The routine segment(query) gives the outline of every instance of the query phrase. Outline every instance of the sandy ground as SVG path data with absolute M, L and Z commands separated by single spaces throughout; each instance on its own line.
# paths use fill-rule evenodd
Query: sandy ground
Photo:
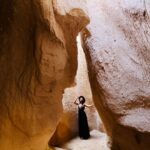
M 91 138 L 87 140 L 83 140 L 78 137 L 71 140 L 64 145 L 63 144 L 62 148 L 53 148 L 53 150 L 110 150 L 110 149 L 107 144 L 108 140 L 108 139 L 105 133 L 102 133 L 96 130 L 92 130 L 90 134 L 91 134 Z

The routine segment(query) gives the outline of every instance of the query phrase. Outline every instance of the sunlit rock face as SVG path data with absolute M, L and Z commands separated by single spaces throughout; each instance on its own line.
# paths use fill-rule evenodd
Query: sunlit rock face
M 112 139 L 112 149 L 117 150 L 148 150 L 150 146 L 150 96 L 150 24 L 150 1 L 146 0 L 121 0 L 96 0 L 92 1 L 87 1 L 87 8 L 89 17 L 91 22 L 83 32 L 83 44 L 86 55 L 93 95 L 96 106 L 104 122 L 108 134 Z
M 88 19 L 81 9 L 71 9 L 62 13 L 58 6 L 56 1 L 40 0 L 32 1 L 28 0 L 24 1 L 13 0 L 6 0 L 1 2 L 0 7 L 0 115 L 0 150 L 44 150 L 57 125 L 62 112 L 62 96 L 64 89 L 72 84 L 76 73 L 77 65 L 76 37 L 79 31 L 88 23 Z

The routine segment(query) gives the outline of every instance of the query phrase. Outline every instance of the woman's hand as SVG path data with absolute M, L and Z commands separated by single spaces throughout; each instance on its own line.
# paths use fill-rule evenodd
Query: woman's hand
M 85 106 L 89 108 L 93 108 L 94 106 L 95 105 L 91 105 L 85 104 Z
M 78 97 L 74 102 L 74 104 L 79 105 L 78 101 L 77 103 Z

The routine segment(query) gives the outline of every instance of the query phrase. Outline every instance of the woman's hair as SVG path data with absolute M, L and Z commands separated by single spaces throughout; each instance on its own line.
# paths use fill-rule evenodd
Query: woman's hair
M 79 102 L 83 104 L 85 103 L 85 99 L 84 96 L 79 96 Z

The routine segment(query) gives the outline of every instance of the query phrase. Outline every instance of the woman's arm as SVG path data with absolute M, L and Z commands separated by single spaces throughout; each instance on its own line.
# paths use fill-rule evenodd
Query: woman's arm
M 77 103 L 78 97 L 74 102 L 74 104 L 79 105 L 78 101 Z
M 86 107 L 90 108 L 94 106 L 95 105 L 91 105 L 85 104 L 85 108 Z

